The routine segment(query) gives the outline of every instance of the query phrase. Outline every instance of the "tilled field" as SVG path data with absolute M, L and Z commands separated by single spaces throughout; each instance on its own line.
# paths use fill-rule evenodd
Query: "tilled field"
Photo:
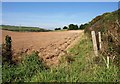
M 12 37 L 12 48 L 14 52 L 13 51 L 14 57 L 14 58 L 19 59 L 20 59 L 22 54 L 25 53 L 29 54 L 33 51 L 37 51 L 39 56 L 43 58 L 43 59 L 47 64 L 48 65 L 58 64 L 59 62 L 58 58 L 59 56 L 64 54 L 65 53 L 67 48 L 71 46 L 73 43 L 74 45 L 75 40 L 79 39 L 79 38 L 81 35 L 83 31 L 78 30 L 76 31 L 69 31 L 53 32 L 18 32 L 4 31 L 3 29 L 2 34 L 2 42 L 4 42 L 5 36 L 8 35 Z

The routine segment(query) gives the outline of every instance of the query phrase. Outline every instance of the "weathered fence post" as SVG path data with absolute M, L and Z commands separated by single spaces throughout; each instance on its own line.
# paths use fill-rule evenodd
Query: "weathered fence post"
M 91 32 L 92 37 L 93 45 L 95 56 L 98 56 L 98 51 L 96 38 L 95 31 L 91 31 Z
M 101 32 L 98 32 L 99 42 L 99 48 L 101 51 L 102 46 L 101 45 Z
M 108 69 L 109 67 L 109 56 L 107 56 L 107 63 L 106 61 L 107 65 L 106 63 Z
M 95 31 L 91 31 L 92 39 L 94 52 L 96 57 L 97 55 L 98 57 L 98 47 L 99 47 L 100 51 L 102 47 L 101 42 L 101 32 L 98 32 L 98 42 L 99 46 L 98 46 L 97 45 L 97 41 Z M 106 64 L 107 68 L 109 68 L 109 64 L 110 60 L 109 56 L 107 56 L 107 60 L 104 59 Z

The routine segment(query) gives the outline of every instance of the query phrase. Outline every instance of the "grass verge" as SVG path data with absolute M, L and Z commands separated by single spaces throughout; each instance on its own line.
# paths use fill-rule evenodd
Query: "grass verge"
M 110 66 L 110 67 L 111 68 L 107 69 L 103 59 L 102 60 L 102 56 L 98 56 L 100 57 L 96 59 L 93 53 L 92 44 L 91 40 L 84 35 L 83 35 L 78 43 L 72 48 L 68 50 L 68 54 L 61 57 L 60 60 L 61 64 L 57 67 L 52 68 L 48 69 L 47 70 L 42 62 L 43 61 L 38 60 L 38 56 L 36 54 L 32 54 L 32 55 L 26 58 L 25 59 L 23 62 L 16 66 L 11 65 L 7 64 L 4 64 L 2 70 L 3 68 L 3 81 L 11 82 L 9 81 L 16 82 L 120 82 L 119 76 L 118 74 L 119 70 L 111 61 Z

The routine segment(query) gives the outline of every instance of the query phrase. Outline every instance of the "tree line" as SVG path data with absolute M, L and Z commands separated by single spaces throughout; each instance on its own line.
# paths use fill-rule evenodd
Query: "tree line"
M 86 24 L 82 24 L 79 26 L 74 24 L 70 24 L 67 26 L 62 27 L 64 28 L 55 28 L 55 30 L 63 30 L 61 29 L 66 30 L 81 30 L 85 29 L 88 25 L 88 23 L 84 23 Z

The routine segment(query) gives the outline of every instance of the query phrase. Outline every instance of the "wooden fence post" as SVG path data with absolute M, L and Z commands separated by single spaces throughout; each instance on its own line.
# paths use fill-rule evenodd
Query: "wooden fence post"
M 106 61 L 107 65 L 106 63 L 108 69 L 109 67 L 109 56 L 107 56 L 107 63 Z
M 101 42 L 101 32 L 98 32 L 99 42 L 99 49 L 101 50 L 102 47 Z
M 95 31 L 91 31 L 92 39 L 93 43 L 93 47 L 95 55 L 96 56 L 98 56 L 98 51 L 96 38 Z

